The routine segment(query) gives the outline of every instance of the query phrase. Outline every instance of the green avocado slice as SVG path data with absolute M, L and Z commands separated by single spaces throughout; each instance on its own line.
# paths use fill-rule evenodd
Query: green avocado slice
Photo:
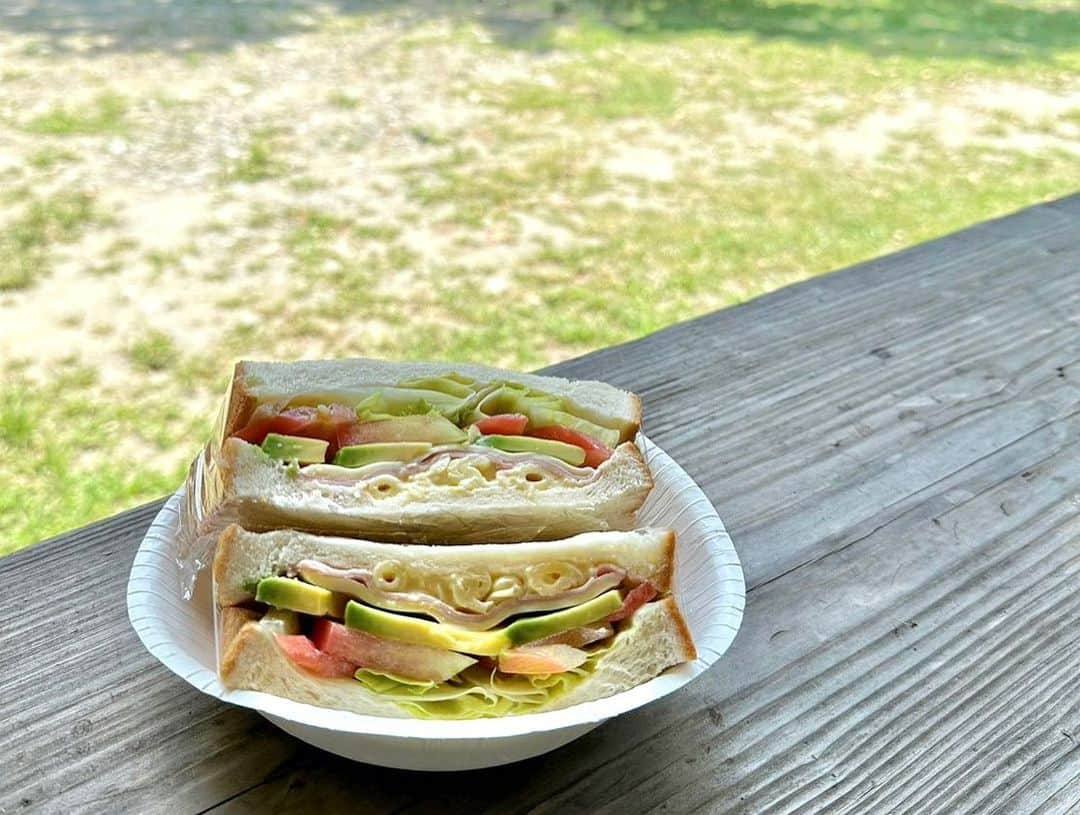
M 336 466 L 355 468 L 378 462 L 398 461 L 405 462 L 422 456 L 432 448 L 432 444 L 428 442 L 393 442 L 389 443 L 374 443 L 355 445 L 342 448 L 338 451 L 333 461 Z
M 529 416 L 529 427 L 540 427 L 556 425 L 575 430 L 592 438 L 610 448 L 614 448 L 619 444 L 623 434 L 621 430 L 603 426 L 573 413 L 565 400 L 535 391 L 528 390 L 519 385 L 504 383 L 490 386 L 488 390 L 479 392 L 480 398 L 465 419 L 475 421 L 484 416 L 502 413 L 518 413 Z
M 476 443 L 508 452 L 521 452 L 536 453 L 554 457 L 574 466 L 580 466 L 585 462 L 586 454 L 582 448 L 559 441 L 525 436 L 493 435 L 482 436 Z
M 622 599 L 617 589 L 613 589 L 591 600 L 574 607 L 547 614 L 519 619 L 501 629 L 479 632 L 447 624 L 376 609 L 350 600 L 345 608 L 345 623 L 347 627 L 390 639 L 482 656 L 496 656 L 503 651 L 518 645 L 547 637 L 603 619 L 622 607 Z
M 272 458 L 282 461 L 295 461 L 302 464 L 320 463 L 324 462 L 328 445 L 327 441 L 303 437 L 269 433 L 265 438 L 261 446 L 262 451 Z
M 255 598 L 257 602 L 265 603 L 276 608 L 316 616 L 342 616 L 342 598 L 328 590 L 305 583 L 299 580 L 285 577 L 268 577 L 260 580 L 257 586 Z

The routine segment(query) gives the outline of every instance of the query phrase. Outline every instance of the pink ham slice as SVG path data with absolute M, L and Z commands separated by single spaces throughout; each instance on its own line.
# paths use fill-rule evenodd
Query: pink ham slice
M 631 618 L 638 609 L 655 598 L 658 593 L 656 587 L 649 582 L 645 581 L 627 593 L 624 598 L 622 607 L 607 618 L 606 622 L 612 623 Z
M 446 650 L 388 640 L 355 630 L 323 617 L 314 623 L 311 641 L 325 655 L 368 669 L 405 678 L 439 683 L 448 680 L 477 661 L 472 658 Z

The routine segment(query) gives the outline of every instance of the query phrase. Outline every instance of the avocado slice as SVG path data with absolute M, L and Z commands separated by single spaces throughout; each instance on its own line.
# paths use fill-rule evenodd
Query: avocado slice
M 432 449 L 432 444 L 427 442 L 391 442 L 387 443 L 370 443 L 350 446 L 342 448 L 338 451 L 333 461 L 336 466 L 355 468 L 378 462 L 397 461 L 410 461 L 423 455 Z
M 582 448 L 559 441 L 524 436 L 486 435 L 479 439 L 476 443 L 508 452 L 521 452 L 536 453 L 554 457 L 574 466 L 580 466 L 585 462 L 586 454 Z
M 350 441 L 355 444 L 382 442 L 427 442 L 431 444 L 462 444 L 467 440 L 468 434 L 452 422 L 438 414 L 426 414 L 396 417 L 374 420 L 361 420 L 361 424 L 350 430 Z
M 521 618 L 507 626 L 505 630 L 514 645 L 518 645 L 544 638 L 592 623 L 605 618 L 622 607 L 622 597 L 617 589 L 612 589 L 590 600 L 573 607 L 538 616 Z
M 573 413 L 563 399 L 511 384 L 503 384 L 486 393 L 469 416 L 465 418 L 475 421 L 483 416 L 501 413 L 520 413 L 529 417 L 531 427 L 558 425 L 583 433 L 611 448 L 618 445 L 623 435 L 620 430 L 603 426 Z
M 282 609 L 315 616 L 334 616 L 339 618 L 343 616 L 343 599 L 328 590 L 308 584 L 296 579 L 281 577 L 268 577 L 260 580 L 256 590 L 256 601 Z
M 495 656 L 512 647 L 543 638 L 591 623 L 608 616 L 622 607 L 622 598 L 618 591 L 613 589 L 577 606 L 548 614 L 519 619 L 503 628 L 480 632 L 468 630 L 452 625 L 385 611 L 349 601 L 345 610 L 345 623 L 348 627 L 386 638 L 476 655 Z
M 389 612 L 349 601 L 345 611 L 345 625 L 356 630 L 393 640 L 479 655 L 494 656 L 512 645 L 504 630 L 477 632 L 455 626 Z
M 262 451 L 272 458 L 283 461 L 295 461 L 300 464 L 323 463 L 329 443 L 323 440 L 269 433 L 265 438 L 261 446 Z
M 527 413 L 530 420 L 530 427 L 544 427 L 554 425 L 565 427 L 584 434 L 603 444 L 607 447 L 613 449 L 620 443 L 621 435 L 619 430 L 603 427 L 599 425 L 565 411 L 551 409 L 541 406 L 530 409 Z

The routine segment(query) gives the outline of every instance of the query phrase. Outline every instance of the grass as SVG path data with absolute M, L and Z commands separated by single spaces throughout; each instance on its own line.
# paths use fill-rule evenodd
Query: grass
M 125 118 L 128 108 L 128 104 L 125 98 L 115 93 L 107 92 L 98 96 L 89 104 L 83 107 L 57 106 L 31 119 L 25 126 L 26 131 L 34 134 L 56 136 L 98 135 L 122 134 L 127 131 L 127 123 Z
M 159 330 L 148 330 L 133 343 L 128 350 L 128 356 L 130 361 L 137 369 L 148 373 L 168 370 L 178 362 L 180 354 L 173 339 L 167 334 Z
M 666 120 L 677 110 L 678 79 L 667 72 L 627 61 L 620 61 L 614 64 L 605 61 L 586 66 L 579 65 L 555 71 L 556 83 L 551 85 L 526 83 L 513 84 L 501 102 L 509 115 L 540 111 L 557 111 L 580 121 L 615 119 L 632 116 Z
M 361 100 L 351 95 L 339 90 L 334 90 L 329 93 L 327 97 L 328 103 L 333 106 L 345 110 L 353 110 L 359 108 L 362 104 Z
M 75 369 L 54 376 L 46 388 L 9 371 L 0 390 L 0 484 L 0 556 L 113 511 L 118 506 L 133 506 L 171 491 L 180 480 L 186 465 L 172 455 L 168 463 L 155 461 L 155 450 L 187 445 L 194 456 L 195 440 L 208 432 L 208 421 L 186 418 L 176 406 L 151 404 L 138 395 L 112 404 L 106 412 L 88 390 L 93 374 Z M 116 447 L 121 439 L 139 454 L 122 454 Z M 164 428 L 164 435 L 156 438 L 146 428 Z
M 59 165 L 79 161 L 79 155 L 71 151 L 47 146 L 38 150 L 29 156 L 28 161 L 29 165 L 35 169 L 42 170 L 49 170 Z
M 50 249 L 56 245 L 70 243 L 78 239 L 89 225 L 106 221 L 95 205 L 93 196 L 84 192 L 62 192 L 31 199 L 12 220 L 5 224 L 0 233 L 0 292 L 27 288 L 46 275 L 50 267 Z
M 278 128 L 261 128 L 252 132 L 243 154 L 237 159 L 228 163 L 223 173 L 223 178 L 226 182 L 255 183 L 276 178 L 284 174 L 287 166 L 279 154 L 276 138 L 279 134 Z
M 185 56 L 187 71 L 224 70 L 252 91 L 232 101 L 251 128 L 236 158 L 202 170 L 218 200 L 183 247 L 115 236 L 85 268 L 101 286 L 116 285 L 116 309 L 137 309 L 141 296 L 121 270 L 147 268 L 147 292 L 180 281 L 220 324 L 211 347 L 193 348 L 182 328 L 132 330 L 103 314 L 64 320 L 58 329 L 116 349 L 116 369 L 131 370 L 132 388 L 111 390 L 73 357 L 53 364 L 10 360 L 0 379 L 0 554 L 173 490 L 206 433 L 234 358 L 361 355 L 479 361 L 527 369 L 635 337 L 800 280 L 914 244 L 1080 187 L 1080 161 L 1067 149 L 1080 109 L 1031 113 L 1007 100 L 1070 91 L 1080 70 L 1080 19 L 1049 0 L 986 2 L 883 0 L 602 0 L 591 5 L 562 4 L 564 12 L 534 25 L 535 14 L 485 29 L 448 12 L 450 26 L 387 13 L 328 16 L 321 48 L 339 49 L 344 39 L 396 33 L 364 57 L 386 95 L 311 74 L 303 93 L 320 104 L 314 116 L 289 118 L 286 95 L 228 53 Z M 137 141 L 146 130 L 130 131 L 127 106 L 149 101 L 106 94 L 86 104 L 53 107 L 15 128 L 34 135 L 25 165 L 0 194 L 0 290 L 25 289 L 46 278 L 57 254 L 105 217 L 88 194 L 51 185 L 96 164 L 79 142 L 43 138 L 125 132 Z M 158 99 L 164 130 L 217 109 L 209 93 L 178 106 Z M 939 113 L 959 111 L 968 132 L 945 131 Z M 167 133 L 186 169 L 188 144 L 179 127 Z M 357 127 L 346 111 L 361 110 L 382 125 Z M 1043 138 L 1040 149 L 1024 148 L 1017 136 Z M 423 110 L 416 88 L 436 107 Z

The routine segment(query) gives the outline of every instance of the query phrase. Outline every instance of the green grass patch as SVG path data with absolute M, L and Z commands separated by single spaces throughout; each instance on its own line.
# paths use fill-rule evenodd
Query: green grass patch
M 26 288 L 48 273 L 50 267 L 49 252 L 55 245 L 69 243 L 78 239 L 89 225 L 107 220 L 96 207 L 92 195 L 82 192 L 64 192 L 31 199 L 14 218 L 0 229 L 0 292 Z
M 180 354 L 172 338 L 167 334 L 159 330 L 148 330 L 143 335 L 130 345 L 127 351 L 128 358 L 135 367 L 145 372 L 155 372 L 168 370 L 176 365 L 180 358 Z
M 253 132 L 243 154 L 237 159 L 228 163 L 223 173 L 223 177 L 226 182 L 254 183 L 279 177 L 287 171 L 287 165 L 280 155 L 277 140 L 277 131 L 273 129 L 262 129 Z
M 44 387 L 8 369 L 0 389 L 0 533 L 0 556 L 116 511 L 118 507 L 132 506 L 170 493 L 181 482 L 187 463 L 170 456 L 170 464 L 155 463 L 154 451 L 161 449 L 182 449 L 193 457 L 201 440 L 209 431 L 210 418 L 186 416 L 174 403 L 147 395 L 105 399 L 109 409 L 103 411 L 101 397 L 91 392 L 92 372 L 73 370 L 54 375 Z M 117 446 L 121 441 L 145 452 L 141 456 L 120 455 Z
M 361 100 L 354 96 L 339 90 L 334 90 L 329 93 L 327 97 L 327 102 L 334 107 L 344 110 L 353 110 L 359 108 L 362 104 Z
M 509 113 L 557 111 L 572 119 L 581 120 L 635 117 L 665 119 L 676 111 L 678 79 L 670 73 L 628 60 L 620 59 L 593 64 L 568 66 L 556 70 L 556 84 L 520 83 L 512 85 L 502 98 L 502 104 Z
M 89 104 L 81 107 L 65 106 L 58 106 L 30 120 L 24 127 L 28 132 L 43 135 L 63 136 L 120 134 L 128 130 L 125 118 L 128 108 L 128 103 L 124 97 L 111 92 L 102 94 Z
M 79 161 L 79 155 L 71 151 L 47 146 L 34 152 L 28 157 L 27 162 L 31 167 L 41 170 L 49 170 L 59 165 Z

